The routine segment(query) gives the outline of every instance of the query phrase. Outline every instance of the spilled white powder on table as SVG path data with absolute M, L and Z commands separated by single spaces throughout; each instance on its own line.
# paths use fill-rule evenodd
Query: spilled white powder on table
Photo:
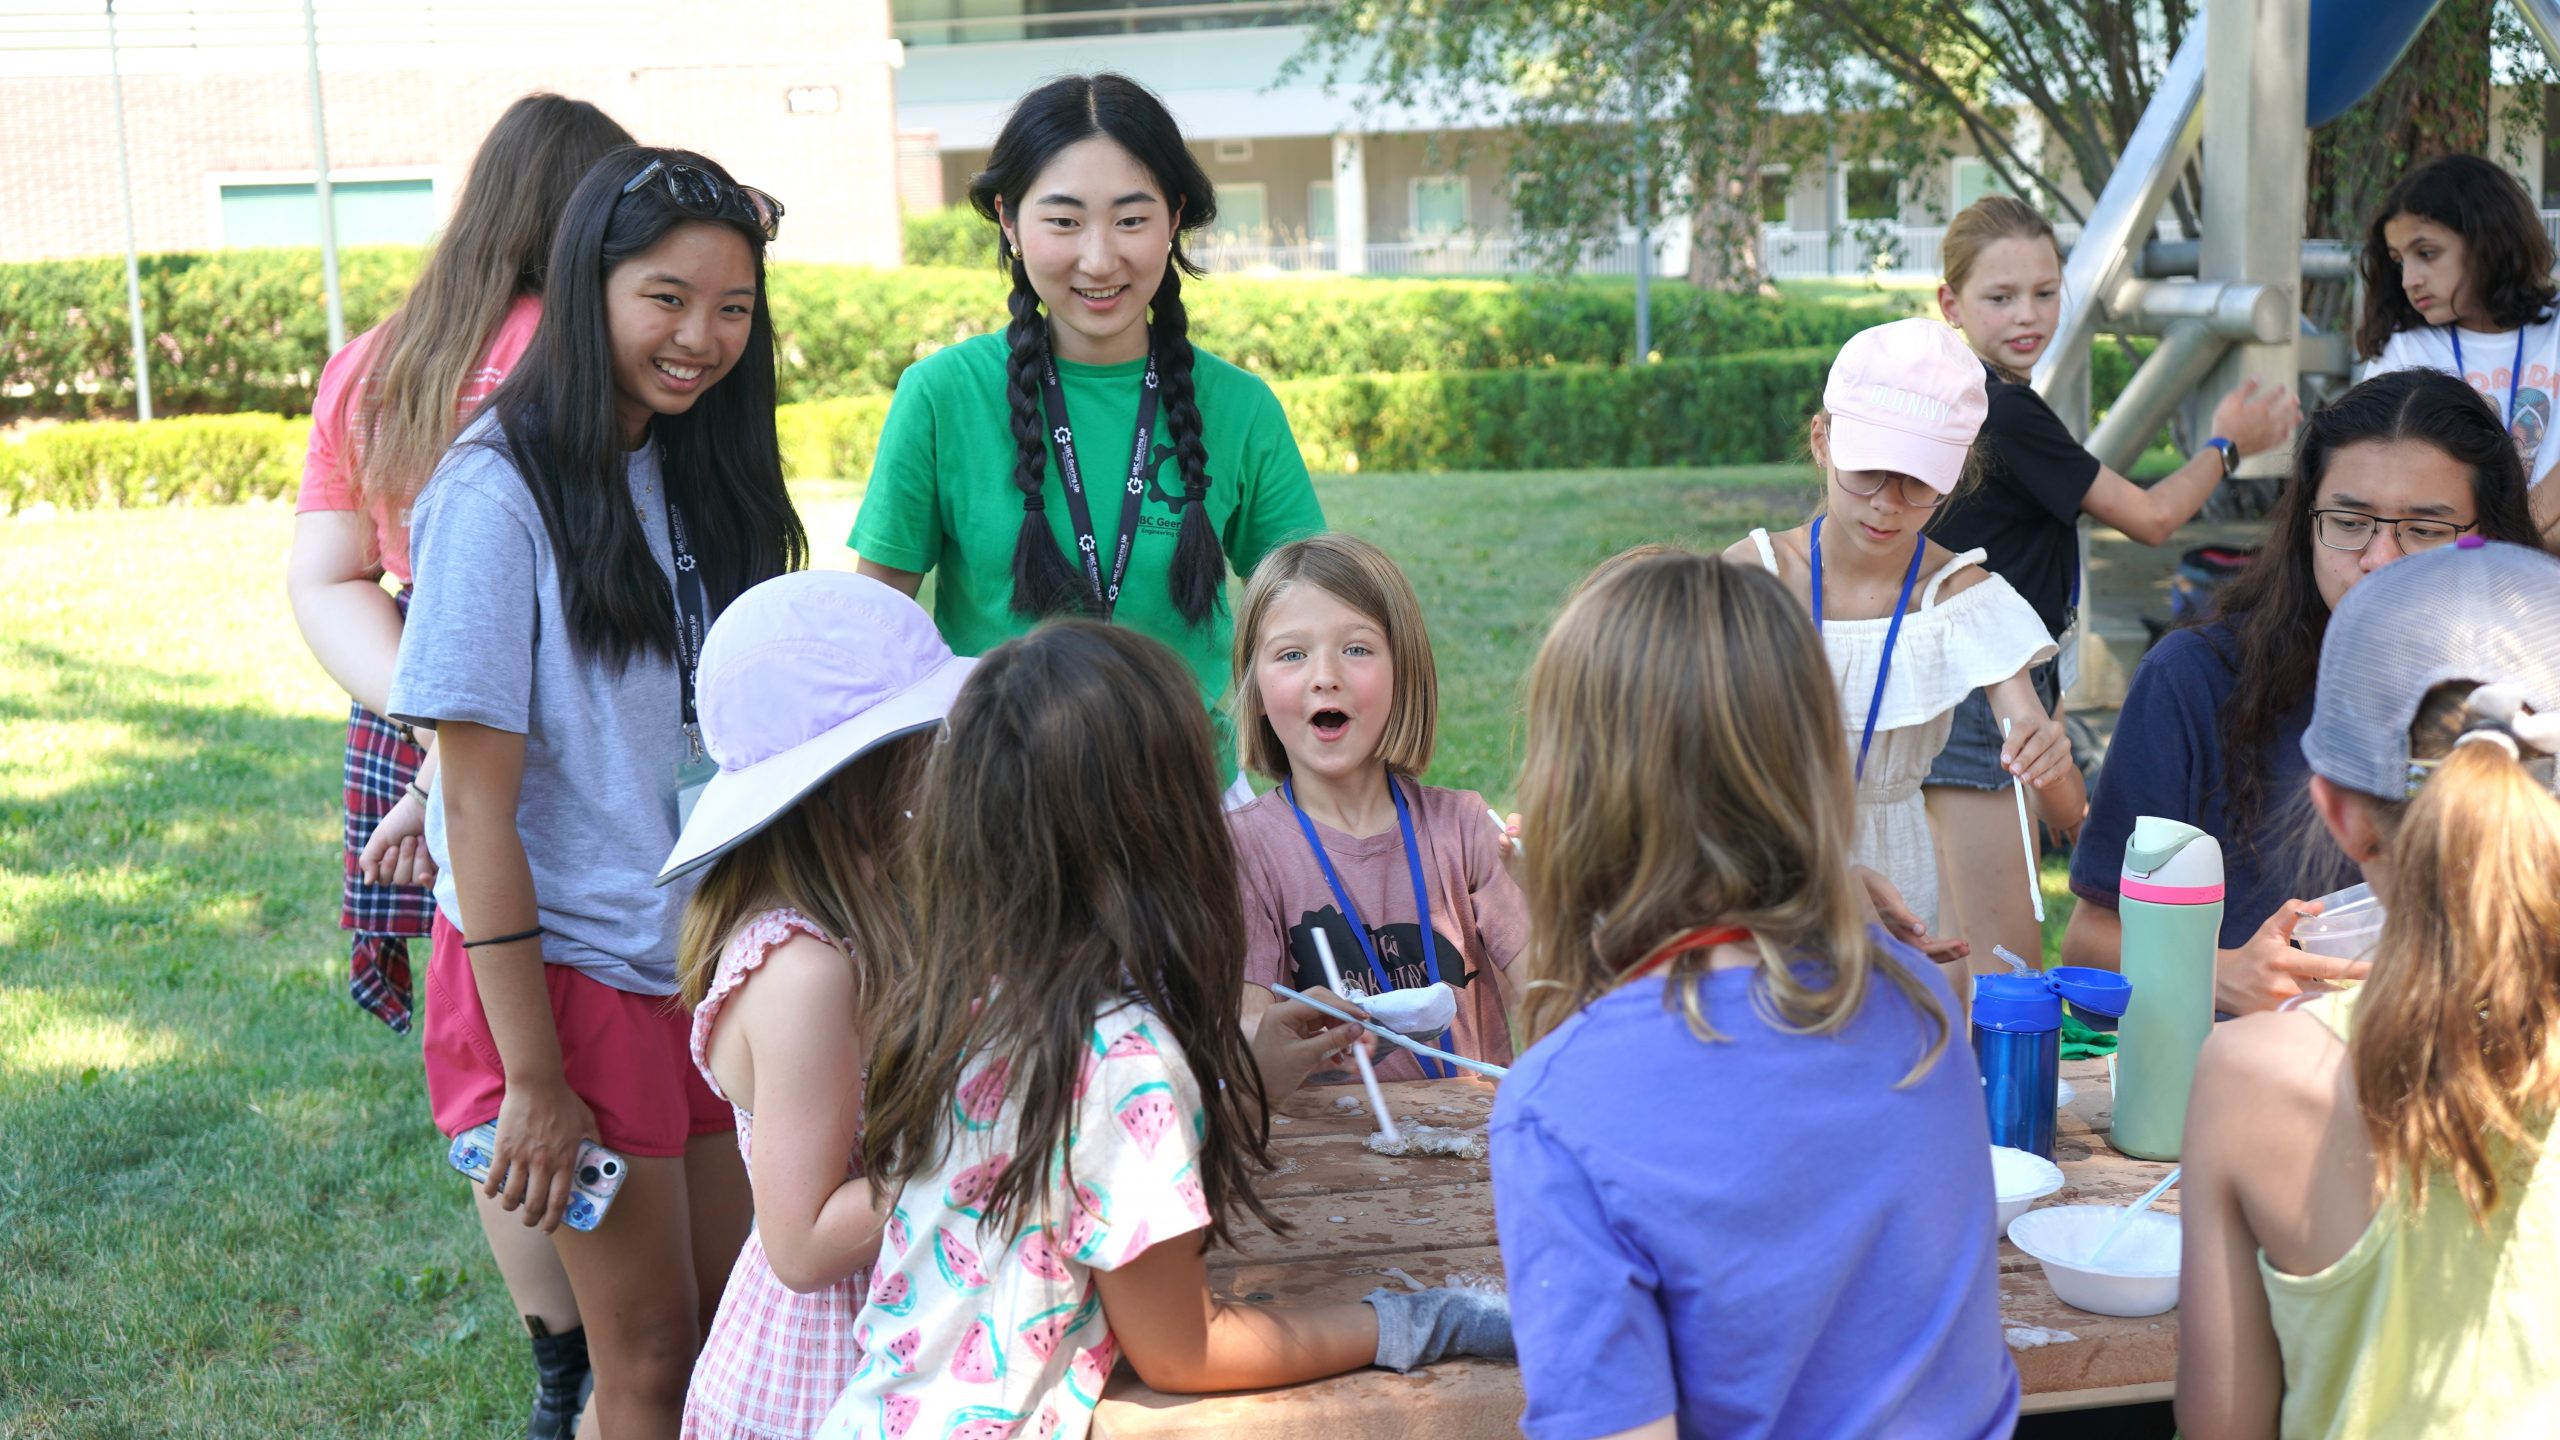
M 1366 1147 L 1378 1154 L 1396 1157 L 1434 1155 L 1473 1160 L 1485 1158 L 1486 1140 L 1484 1131 L 1431 1126 L 1415 1123 L 1400 1126 L 1399 1140 L 1389 1142 L 1383 1132 L 1373 1133 L 1365 1140 Z
M 2003 1327 L 2007 1345 L 2013 1349 L 2035 1348 L 2050 1344 L 2076 1342 L 2078 1338 L 2075 1333 L 2035 1326 L 2010 1325 Z

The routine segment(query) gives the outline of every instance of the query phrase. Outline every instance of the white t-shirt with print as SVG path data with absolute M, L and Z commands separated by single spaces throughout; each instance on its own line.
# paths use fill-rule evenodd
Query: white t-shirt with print
M 1008 1236 L 981 1234 L 980 1203 L 1013 1152 L 1020 1111 L 1007 1057 L 987 1057 L 968 1066 L 954 1098 L 955 1131 L 938 1166 L 909 1180 L 888 1221 L 868 1298 L 853 1323 L 867 1358 L 821 1425 L 822 1440 L 1081 1440 L 1118 1355 L 1092 1274 L 1124 1265 L 1158 1242 L 1202 1228 L 1210 1219 L 1196 1166 L 1205 1118 L 1187 1063 L 1161 1021 L 1139 1005 L 1122 1003 L 1098 1017 L 1088 1037 L 1068 1148 L 1076 1194 L 1051 1196 L 1049 1214 L 1017 1217 Z
M 2426 368 L 2459 375 L 2490 402 L 2516 443 L 2529 485 L 2539 485 L 2560 460 L 2560 443 L 2548 439 L 2554 420 L 2554 395 L 2560 392 L 2560 319 L 2527 325 L 2522 331 L 2487 333 L 2465 329 L 2460 332 L 2461 364 L 2456 365 L 2452 327 L 2426 327 L 2395 332 L 2377 358 L 2358 375 L 2358 380 L 2403 369 Z

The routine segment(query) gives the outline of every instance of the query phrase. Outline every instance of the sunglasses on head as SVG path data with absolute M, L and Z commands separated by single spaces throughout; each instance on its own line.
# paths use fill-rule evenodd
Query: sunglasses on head
M 654 159 L 622 187 L 621 195 L 628 196 L 655 180 L 670 201 L 686 213 L 705 219 L 717 219 L 730 212 L 741 214 L 770 241 L 776 239 L 784 210 L 782 203 L 759 189 L 725 180 L 711 172 L 689 164 Z

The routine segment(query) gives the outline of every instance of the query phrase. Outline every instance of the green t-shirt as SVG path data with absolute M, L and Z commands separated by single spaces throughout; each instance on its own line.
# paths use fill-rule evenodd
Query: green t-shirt
M 897 387 L 850 543 L 863 558 L 896 569 L 936 573 L 934 619 L 956 654 L 976 656 L 1033 627 L 1011 608 L 1013 558 L 1023 516 L 1022 496 L 1011 481 L 1016 462 L 1003 335 L 992 333 L 945 348 L 908 368 Z M 1271 549 L 1326 528 L 1320 505 L 1278 399 L 1261 378 L 1195 348 L 1194 383 L 1208 457 L 1207 512 L 1232 569 L 1246 575 Z M 1167 582 L 1179 527 L 1180 468 L 1158 419 L 1157 474 L 1142 502 L 1139 525 L 1114 619 L 1171 646 L 1193 670 L 1216 723 L 1221 752 L 1232 763 L 1232 733 L 1224 702 L 1229 688 L 1233 616 L 1224 604 L 1194 627 L 1173 607 Z M 1105 572 L 1117 547 L 1122 494 L 1145 361 L 1103 366 L 1058 362 Z M 1073 524 L 1052 446 L 1045 484 L 1045 514 L 1062 551 L 1075 563 Z

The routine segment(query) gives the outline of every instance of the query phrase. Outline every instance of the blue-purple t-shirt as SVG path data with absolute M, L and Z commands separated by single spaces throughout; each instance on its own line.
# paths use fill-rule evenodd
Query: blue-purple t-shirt
M 1753 1004 L 1754 970 L 1711 971 L 1702 982 L 1705 1016 L 1723 1040 L 1700 1040 L 1656 979 L 1637 980 L 1599 999 L 1528 1050 L 1499 1090 L 1491 1131 L 1497 1221 L 1528 1401 L 1522 1429 L 1534 1440 L 1583 1440 L 1674 1415 L 1684 1437 L 2007 1437 L 2016 1422 L 2020 1384 L 2000 1323 L 1994 1194 L 1979 1074 L 1951 995 L 1928 961 L 1877 932 L 1890 954 L 1938 995 L 1952 1025 L 1947 1049 L 1917 1082 L 1895 1089 L 1935 1034 L 1903 992 L 1880 975 L 1845 1029 L 1832 1036 L 1789 1035 L 1773 1027 Z
M 2151 815 L 2191 824 L 2215 837 L 2222 847 L 2226 889 L 2218 945 L 2238 949 L 2288 898 L 2316 898 L 2355 883 L 2361 877 L 2353 866 L 2331 851 L 2320 875 L 2304 879 L 2301 846 L 2322 843 L 2304 799 L 2310 771 L 2300 747 L 2314 708 L 2308 691 L 2279 722 L 2260 760 L 2263 779 L 2257 812 L 2244 835 L 2232 823 L 2221 727 L 2222 710 L 2236 684 L 2237 638 L 2229 625 L 2216 622 L 2164 635 L 2143 658 L 2131 681 L 2071 864 L 2070 885 L 2081 901 L 2118 909 L 2124 850 L 2138 816 Z

